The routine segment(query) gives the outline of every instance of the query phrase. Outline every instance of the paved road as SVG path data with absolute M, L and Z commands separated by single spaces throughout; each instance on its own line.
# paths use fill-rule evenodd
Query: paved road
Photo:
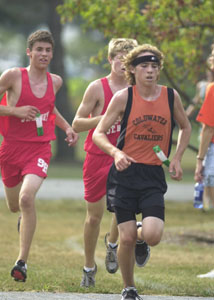
M 89 293 L 89 294 L 67 293 L 51 293 L 37 292 L 39 293 L 33 292 L 0 292 L 0 299 L 3 300 L 57 300 L 90 300 L 119 300 L 121 299 L 121 295 L 105 294 L 93 294 Z M 205 300 L 205 299 L 209 300 L 214 299 L 213 297 L 205 297 L 207 298 L 199 297 L 187 297 L 165 296 L 152 296 L 154 295 L 146 296 L 147 295 L 143 296 L 143 300 Z
M 83 199 L 83 195 L 84 189 L 82 180 L 76 179 L 51 179 L 47 178 L 42 185 L 38 193 L 38 198 L 45 199 L 54 199 L 52 200 L 61 199 L 69 199 L 74 198 L 79 199 Z M 174 183 L 169 182 L 168 185 L 168 190 L 165 196 L 165 200 L 178 201 L 193 201 L 193 195 L 194 183 L 189 184 L 189 183 L 178 182 Z M 4 192 L 1 179 L 0 182 L 0 197 L 4 197 Z

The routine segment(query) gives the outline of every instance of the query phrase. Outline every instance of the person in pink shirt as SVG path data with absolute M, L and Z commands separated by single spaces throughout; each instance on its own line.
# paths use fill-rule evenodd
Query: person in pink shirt
M 55 106 L 55 96 L 62 85 L 62 78 L 58 75 L 47 72 L 47 69 L 51 61 L 53 54 L 54 41 L 50 32 L 43 30 L 39 30 L 29 35 L 26 52 L 30 62 L 28 68 L 12 68 L 5 71 L 0 78 L 0 94 L 4 94 L 0 107 L 0 131 L 3 136 L 3 141 L 0 148 L 0 164 L 6 199 L 9 209 L 13 212 L 21 211 L 20 236 L 19 254 L 14 266 L 11 271 L 11 276 L 17 281 L 25 282 L 27 277 L 27 261 L 33 237 L 36 227 L 36 220 L 35 197 L 44 180 L 47 176 L 47 172 L 51 156 L 51 146 L 50 141 L 55 139 L 55 124 L 65 132 L 68 146 L 72 146 L 76 144 L 78 136 L 69 124 L 58 111 Z

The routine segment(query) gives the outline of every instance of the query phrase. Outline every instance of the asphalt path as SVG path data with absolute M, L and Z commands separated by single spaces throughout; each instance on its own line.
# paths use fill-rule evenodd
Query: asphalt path
M 0 292 L 0 299 L 3 300 L 90 300 L 121 300 L 121 295 L 117 294 L 94 294 L 90 293 L 86 294 L 72 293 L 51 293 L 45 292 L 47 293 L 41 292 Z M 167 296 L 141 295 L 143 298 L 143 300 L 205 300 L 205 299 L 209 300 L 214 299 L 213 297 L 205 297 L 207 298 L 199 297 L 185 297 Z
M 52 179 L 48 178 L 44 180 L 44 181 L 39 191 L 38 190 L 37 198 L 54 200 L 61 199 L 83 199 L 84 191 L 83 181 L 79 179 Z M 179 182 L 168 182 L 168 190 L 165 196 L 165 200 L 176 201 L 193 201 L 194 186 L 194 182 L 192 183 L 184 183 L 181 181 Z M 0 197 L 3 198 L 4 196 L 4 191 L 1 179 L 0 181 Z

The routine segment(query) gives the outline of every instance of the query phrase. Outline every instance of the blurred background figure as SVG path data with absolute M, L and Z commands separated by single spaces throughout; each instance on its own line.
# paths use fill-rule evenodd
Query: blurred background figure
M 202 106 L 197 117 L 197 121 L 202 122 L 202 128 L 199 149 L 197 157 L 195 173 L 195 181 L 204 181 L 205 186 L 204 195 L 204 199 L 205 205 L 209 204 L 214 205 L 214 100 L 213 102 L 214 96 L 214 79 L 213 82 L 209 84 L 206 91 L 206 95 Z M 212 49 L 211 54 L 208 58 L 208 63 L 211 70 L 214 70 L 214 45 L 212 45 Z M 202 278 L 214 278 L 214 269 L 207 273 L 198 275 L 197 277 Z
M 206 70 L 206 74 L 205 78 L 199 81 L 196 85 L 196 92 L 191 104 L 187 107 L 186 111 L 187 115 L 189 118 L 193 117 L 194 113 L 200 108 L 204 100 L 206 92 L 206 89 L 209 84 L 214 81 L 214 71 L 208 68 Z
M 213 209 L 214 205 L 214 150 L 214 135 L 209 144 L 208 148 L 208 152 L 203 157 L 199 156 L 196 158 L 201 161 L 203 169 L 203 178 L 198 179 L 197 182 L 203 184 L 203 204 L 201 207 L 204 211 L 208 211 L 212 207 Z M 213 85 L 214 79 L 213 57 L 213 53 L 207 59 L 206 78 L 198 82 L 196 86 L 196 93 L 192 101 L 192 104 L 189 105 L 186 111 L 188 117 L 192 117 L 197 111 L 202 104 L 206 96 L 207 90 Z M 201 126 L 199 132 L 199 144 L 201 141 Z M 213 45 L 212 46 L 212 52 L 213 52 Z

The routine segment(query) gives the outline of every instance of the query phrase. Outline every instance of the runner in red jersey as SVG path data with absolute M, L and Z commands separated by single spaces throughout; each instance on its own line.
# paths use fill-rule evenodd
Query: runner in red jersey
M 169 171 L 173 180 L 181 180 L 182 176 L 181 159 L 190 139 L 191 127 L 182 105 L 180 97 L 175 90 L 168 89 L 168 94 L 166 87 L 157 84 L 163 62 L 163 55 L 155 46 L 145 44 L 135 48 L 126 56 L 124 64 L 128 81 L 133 87 L 125 88 L 115 94 L 105 114 L 95 130 L 93 140 L 101 149 L 114 158 L 114 163 L 110 170 L 107 182 L 107 201 L 109 210 L 114 209 L 116 215 L 120 240 L 119 239 L 118 259 L 124 285 L 121 300 L 130 299 L 142 299 L 135 288 L 134 275 L 134 254 L 138 258 L 138 249 L 142 246 L 144 241 L 151 246 L 157 245 L 160 241 L 163 233 L 164 223 L 164 194 L 167 189 L 164 172 L 160 161 L 153 150 L 153 146 L 160 145 L 167 156 L 169 155 L 173 123 L 174 118 L 178 124 L 179 130 L 177 148 L 169 166 Z M 111 126 L 119 117 L 121 121 L 121 131 L 117 147 L 108 140 L 106 133 Z M 142 222 L 136 227 L 136 217 L 138 213 L 142 213 Z M 140 241 L 138 246 L 136 248 L 136 240 Z
M 18 258 L 11 272 L 11 276 L 17 281 L 26 281 L 27 275 L 27 261 L 36 225 L 35 197 L 44 179 L 47 175 L 47 171 L 51 156 L 51 148 L 50 141 L 56 139 L 54 131 L 56 125 L 66 132 L 66 140 L 69 146 L 75 145 L 78 137 L 66 120 L 61 115 L 55 107 L 55 95 L 62 85 L 62 80 L 60 76 L 48 73 L 47 69 L 53 55 L 53 48 L 54 42 L 52 36 L 48 31 L 39 30 L 29 35 L 27 52 L 30 62 L 28 68 L 13 68 L 5 71 L 0 78 L 0 94 L 5 93 L 0 106 L 0 131 L 4 138 L 0 150 L 0 163 L 3 183 L 4 185 L 6 198 L 9 209 L 13 212 L 21 211 L 21 221 L 19 229 L 20 233 L 20 244 Z
M 108 51 L 108 57 L 111 68 L 111 72 L 107 77 L 93 81 L 88 87 L 85 93 L 82 101 L 74 119 L 72 126 L 76 132 L 89 131 L 85 144 L 84 149 L 87 153 L 83 168 L 83 176 L 85 192 L 85 199 L 87 202 L 87 214 L 84 227 L 84 242 L 85 262 L 83 270 L 83 277 L 80 285 L 86 287 L 95 285 L 95 276 L 97 269 L 95 261 L 95 249 L 99 234 L 101 222 L 105 205 L 106 183 L 108 172 L 113 161 L 112 157 L 108 156 L 95 145 L 92 140 L 92 136 L 94 129 L 97 125 L 105 112 L 114 93 L 127 86 L 124 76 L 124 68 L 121 60 L 127 52 L 137 45 L 137 41 L 130 39 L 112 39 L 109 44 Z M 106 260 L 106 268 L 109 273 L 114 273 L 118 270 L 117 255 L 116 257 L 118 232 L 116 225 L 115 219 L 113 216 L 110 233 L 106 235 L 105 240 L 107 249 Z M 109 130 L 108 137 L 114 145 L 116 143 L 120 129 L 120 124 L 116 121 Z

